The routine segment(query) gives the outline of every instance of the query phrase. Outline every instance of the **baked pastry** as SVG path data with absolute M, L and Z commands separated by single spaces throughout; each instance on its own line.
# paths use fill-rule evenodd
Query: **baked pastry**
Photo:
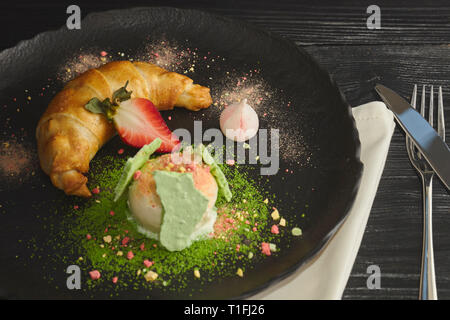
M 117 61 L 108 63 L 96 69 L 91 69 L 72 80 L 55 96 L 37 124 L 36 134 L 40 164 L 44 172 L 49 175 L 53 185 L 70 195 L 89 197 L 91 193 L 86 184 L 88 178 L 84 175 L 89 169 L 89 163 L 98 151 L 116 132 L 112 123 L 108 121 L 105 115 L 93 113 L 85 109 L 86 102 L 95 97 L 101 100 L 112 97 L 113 92 L 122 87 L 128 81 L 127 89 L 132 91 L 132 97 L 150 99 L 158 110 L 167 110 L 175 107 L 183 107 L 193 111 L 208 107 L 212 103 L 209 88 L 194 84 L 192 79 L 186 76 L 171 72 L 152 64 L 143 62 Z

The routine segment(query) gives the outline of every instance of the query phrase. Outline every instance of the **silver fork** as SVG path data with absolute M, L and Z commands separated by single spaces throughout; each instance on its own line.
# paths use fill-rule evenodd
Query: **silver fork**
M 432 169 L 419 151 L 415 146 L 413 141 L 407 135 L 406 140 L 406 146 L 409 158 L 412 164 L 416 169 L 422 179 L 423 189 L 423 211 L 424 215 L 423 236 L 422 258 L 421 269 L 420 286 L 419 299 L 424 300 L 437 300 L 437 291 L 435 277 L 433 246 L 432 223 L 432 184 L 434 173 Z M 437 123 L 438 127 L 438 133 L 445 142 L 445 131 L 443 105 L 442 88 L 439 86 L 438 101 L 438 119 Z M 428 120 L 431 126 L 433 126 L 433 113 L 434 109 L 433 86 L 431 86 L 430 93 L 428 116 Z M 425 84 L 422 88 L 421 106 L 420 113 L 425 118 L 425 110 L 426 88 Z M 411 102 L 411 106 L 416 108 L 417 89 L 417 85 L 414 86 Z

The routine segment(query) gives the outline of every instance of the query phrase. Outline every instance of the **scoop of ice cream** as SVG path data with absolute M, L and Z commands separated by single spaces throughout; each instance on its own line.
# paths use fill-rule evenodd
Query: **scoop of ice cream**
M 209 169 L 209 166 L 205 164 L 192 162 L 187 164 L 183 163 L 176 164 L 172 162 L 170 153 L 157 158 L 149 160 L 140 170 L 141 173 L 137 179 L 133 181 L 129 189 L 128 200 L 128 205 L 133 217 L 148 234 L 157 238 L 160 231 L 163 215 L 163 209 L 160 198 L 156 190 L 156 183 L 154 177 L 154 171 L 171 171 L 176 172 L 191 173 L 195 188 L 201 192 L 209 201 L 206 209 L 201 220 L 196 225 L 193 233 L 190 237 L 193 239 L 205 234 L 211 232 L 216 218 L 216 214 L 214 206 L 217 198 L 218 188 L 217 184 Z M 187 202 L 189 199 L 189 195 L 187 195 Z
M 258 116 L 254 109 L 249 105 L 247 103 L 247 99 L 243 99 L 240 103 L 232 104 L 225 108 L 221 114 L 220 119 L 220 127 L 224 135 L 228 138 L 235 141 L 242 142 L 250 139 L 255 136 L 258 130 L 259 126 L 259 121 Z

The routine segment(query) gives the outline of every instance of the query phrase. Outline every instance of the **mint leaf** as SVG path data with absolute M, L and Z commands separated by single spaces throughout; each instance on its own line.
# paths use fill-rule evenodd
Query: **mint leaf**
M 103 103 L 97 98 L 93 97 L 95 98 L 90 99 L 86 105 L 85 104 L 85 108 L 89 111 L 97 114 L 104 113 Z
M 126 81 L 125 85 L 114 92 L 112 96 L 112 100 L 114 104 L 118 104 L 118 102 L 121 102 L 127 100 L 131 98 L 132 91 L 130 91 L 126 90 L 127 84 L 128 86 L 129 81 Z
M 116 112 L 120 102 L 127 100 L 131 98 L 132 91 L 127 91 L 126 88 L 128 84 L 128 80 L 124 87 L 120 88 L 113 93 L 112 97 L 112 101 L 108 97 L 102 101 L 95 97 L 88 101 L 85 107 L 88 111 L 98 114 L 102 113 L 105 114 L 108 120 L 112 120 Z

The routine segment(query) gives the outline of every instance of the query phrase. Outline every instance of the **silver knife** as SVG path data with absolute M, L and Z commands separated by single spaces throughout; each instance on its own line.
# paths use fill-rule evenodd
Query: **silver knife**
M 409 103 L 399 95 L 390 89 L 378 83 L 375 88 L 382 99 L 393 113 L 399 124 L 415 143 L 418 148 L 445 186 L 450 190 L 450 150 L 447 145 L 433 128 L 415 109 L 411 107 Z

